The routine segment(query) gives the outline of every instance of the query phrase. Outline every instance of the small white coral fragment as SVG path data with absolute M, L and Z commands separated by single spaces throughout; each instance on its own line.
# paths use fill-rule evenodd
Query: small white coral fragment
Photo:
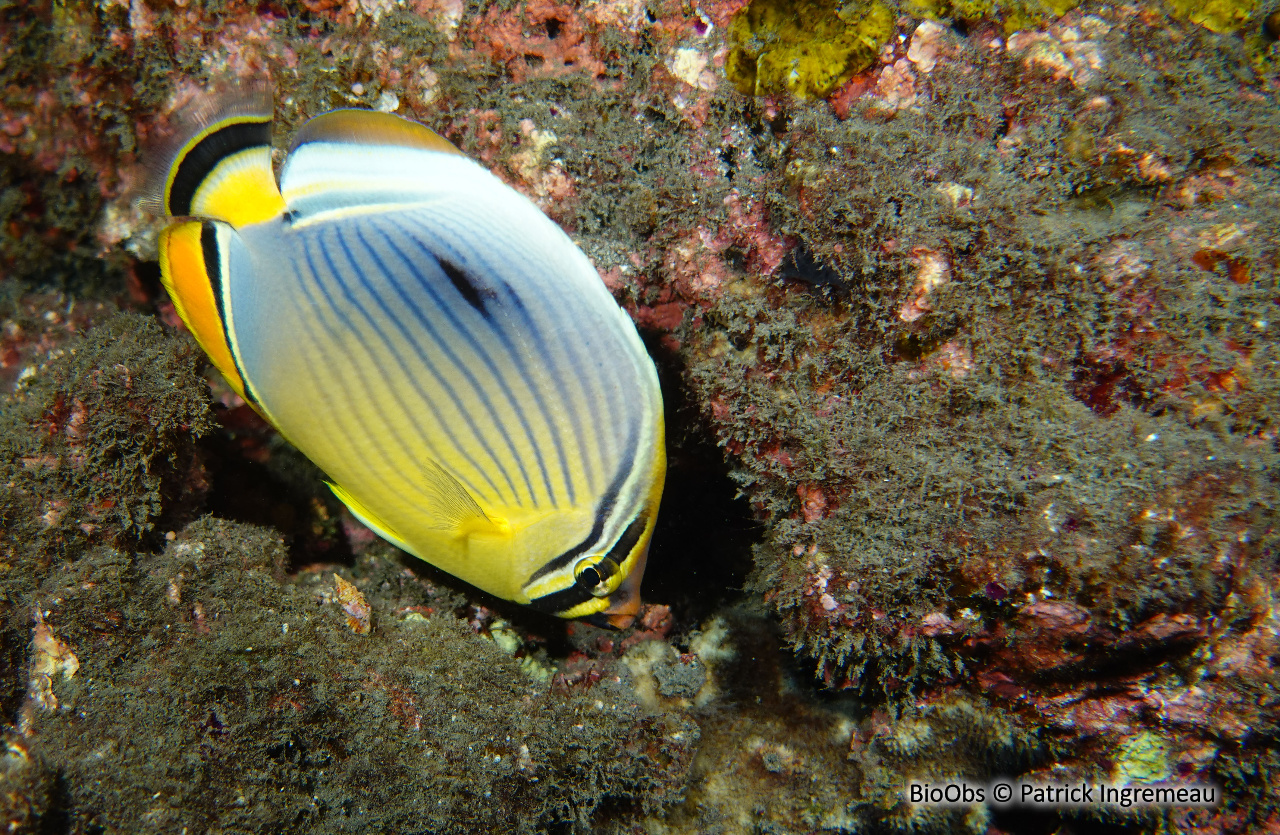
M 890 65 L 884 67 L 877 82 L 876 88 L 886 106 L 895 110 L 910 108 L 916 103 L 916 76 L 908 59 L 900 58 Z
M 917 71 L 928 75 L 936 65 L 939 52 L 940 40 L 945 28 L 933 20 L 924 20 L 916 29 L 912 36 L 907 53 L 908 60 L 915 64 Z
M 705 90 L 714 90 L 717 85 L 717 76 L 712 72 L 706 71 L 709 60 L 707 53 L 691 48 L 677 48 L 667 66 L 672 74 L 690 86 Z
M 913 322 L 934 310 L 928 296 L 938 287 L 949 283 L 951 274 L 950 267 L 945 256 L 936 250 L 916 246 L 911 255 L 918 265 L 912 298 L 903 304 L 899 312 L 899 318 L 905 322 Z
M 54 680 L 70 681 L 76 674 L 80 665 L 79 660 L 66 643 L 58 638 L 44 620 L 43 612 L 36 610 L 33 633 L 32 656 L 28 686 L 27 699 L 21 710 L 19 720 L 19 731 L 25 734 L 29 729 L 36 710 L 51 711 L 58 708 L 59 701 L 53 691 Z
M 1098 38 L 1106 34 L 1110 27 L 1099 18 L 1087 15 L 1078 26 L 1057 25 L 1050 27 L 1048 31 L 1026 30 L 1015 32 L 1007 40 L 1008 51 L 1023 58 L 1026 64 L 1049 72 L 1054 80 L 1068 79 L 1077 87 L 1085 86 L 1094 80 L 1105 63 Z
M 508 622 L 496 617 L 490 624 L 486 633 L 482 633 L 492 641 L 505 653 L 518 660 L 522 672 L 534 680 L 545 682 L 550 680 L 554 669 L 528 652 L 520 635 Z
M 539 129 L 531 119 L 525 118 L 519 122 L 523 139 L 520 149 L 510 156 L 508 164 L 511 171 L 526 185 L 525 192 L 536 203 L 543 208 L 562 202 L 572 195 L 574 188 L 571 180 L 562 165 L 552 158 L 551 149 L 560 141 L 554 131 Z
M 948 202 L 952 208 L 959 209 L 969 208 L 974 200 L 975 193 L 972 188 L 953 182 L 944 182 L 935 188 Z

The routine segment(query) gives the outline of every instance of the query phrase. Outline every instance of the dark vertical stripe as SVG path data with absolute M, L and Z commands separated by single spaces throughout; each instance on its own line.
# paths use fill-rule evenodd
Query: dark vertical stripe
M 602 464 L 621 451 L 603 447 L 605 436 L 604 428 L 617 425 L 630 414 L 624 401 L 618 405 L 612 380 L 603 378 L 598 368 L 585 369 L 577 352 L 569 346 L 550 346 L 545 339 L 545 324 L 535 319 L 509 280 L 500 283 L 504 291 L 503 297 L 517 314 L 525 333 L 534 341 L 538 354 L 562 373 L 551 373 L 561 400 L 566 405 L 578 445 L 588 436 L 584 431 L 580 403 L 585 400 L 590 413 L 592 432 Z M 466 256 L 447 243 L 438 234 L 434 236 L 435 251 L 443 253 L 449 258 L 487 275 L 505 275 L 512 265 L 510 258 L 497 261 L 488 257 L 494 250 L 471 249 Z M 543 320 L 576 323 L 599 318 L 600 311 L 555 304 L 552 310 L 542 316 Z M 466 240 L 477 239 L 483 232 L 467 228 L 461 229 L 449 218 L 433 217 L 433 223 L 422 227 L 449 232 L 455 239 Z M 505 347 L 527 375 L 520 351 L 499 333 Z M 581 397 L 571 396 L 565 385 L 565 377 L 572 377 L 584 389 Z M 582 459 L 588 470 L 586 477 L 589 484 L 597 485 L 597 476 L 590 468 L 590 456 L 583 454 Z M 607 418 L 600 413 L 598 399 L 592 395 L 603 392 L 610 412 Z M 550 303 L 559 299 L 547 299 L 548 293 L 540 292 L 539 297 Z M 565 472 L 566 481 L 572 476 Z M 426 250 L 432 248 L 420 243 Z M 564 368 L 565 361 L 571 368 Z
M 528 605 L 535 610 L 554 615 L 568 611 L 593 598 L 591 591 L 575 582 L 571 585 L 561 590 L 537 598 L 531 599 Z
M 567 565 L 580 555 L 600 544 L 604 537 L 604 531 L 614 512 L 617 498 L 635 466 L 635 449 L 630 449 L 624 457 L 618 470 L 599 503 L 591 531 L 578 545 L 550 560 L 532 574 L 526 584 L 534 582 L 542 577 Z M 635 432 L 628 439 L 628 447 L 638 446 L 639 439 Z
M 624 562 L 640 539 L 644 532 L 648 521 L 647 516 L 642 510 L 628 526 L 610 549 L 607 556 L 620 566 Z
M 350 251 L 339 230 L 335 228 L 332 232 L 349 263 L 353 273 L 366 293 L 377 303 L 383 315 L 400 329 L 403 337 L 419 350 L 414 364 L 421 363 L 435 377 L 440 387 L 452 402 L 474 438 L 506 480 L 514 503 L 518 503 L 518 492 L 509 474 L 499 461 L 496 454 L 460 397 L 420 345 L 410 337 L 403 325 L 390 311 L 385 300 L 368 284 L 368 279 Z M 317 235 L 320 252 L 326 263 L 332 280 L 351 307 L 360 313 L 374 333 L 381 335 L 381 329 L 370 312 L 359 302 L 332 260 L 327 246 L 322 235 Z M 495 492 L 501 493 L 488 471 L 466 454 L 449 424 L 437 412 L 435 416 L 453 446 L 473 468 L 482 473 Z M 418 383 L 418 376 L 410 371 L 409 364 L 390 342 L 383 337 L 383 345 L 394 358 L 405 378 L 424 402 L 431 402 Z M 366 353 L 372 354 L 359 331 L 355 331 Z M 532 498 L 533 490 L 521 463 L 521 470 Z M 446 350 L 446 357 L 458 365 L 457 357 Z M 389 276 L 384 264 L 378 263 L 383 275 Z M 321 286 L 329 303 L 333 303 L 328 291 Z M 393 390 L 398 405 L 405 408 Z M 474 377 L 467 381 L 474 387 Z M 438 337 L 432 333 L 438 344 Z
M 215 309 L 221 325 L 223 339 L 236 370 L 239 375 L 246 400 L 256 405 L 261 405 L 246 374 L 234 343 L 226 308 L 222 270 L 222 253 L 218 238 L 218 224 L 212 221 L 203 221 L 201 228 L 201 249 L 205 270 L 215 302 Z
M 479 313 L 486 318 L 491 317 L 485 306 L 485 299 L 495 297 L 492 290 L 478 286 L 474 279 L 463 270 L 448 260 L 438 258 L 437 262 L 444 273 L 462 297 Z
M 594 583 L 580 584 L 575 577 L 575 581 L 571 586 L 531 600 L 529 605 L 537 610 L 552 614 L 567 611 L 594 597 L 590 589 Z M 610 549 L 606 557 L 621 566 L 642 537 L 648 520 L 642 511 L 637 515 Z M 597 577 L 604 579 L 596 568 Z M 579 551 L 569 557 L 576 556 Z
M 301 311 L 299 320 L 305 322 L 310 318 L 316 319 L 319 325 L 327 331 L 328 344 L 339 344 L 336 336 L 315 313 L 323 307 L 327 307 L 343 326 L 357 338 L 366 354 L 372 355 L 362 333 L 355 328 L 350 320 L 325 289 L 316 263 L 311 254 L 306 236 L 299 235 L 299 244 L 311 281 L 301 274 L 301 269 L 295 271 L 299 286 L 311 306 L 310 310 Z M 423 398 L 437 425 L 444 430 L 450 442 L 476 471 L 484 475 L 494 497 L 501 496 L 502 492 L 488 476 L 487 472 L 461 451 L 456 438 L 430 400 Z M 370 438 L 389 468 L 404 469 L 407 462 L 403 461 L 403 455 L 389 456 L 375 435 L 369 434 Z M 344 383 L 343 388 L 350 388 L 354 393 L 358 388 L 366 400 L 373 401 L 374 397 L 368 383 L 363 377 L 359 377 L 355 387 Z M 323 364 L 335 374 L 337 367 L 332 358 L 324 351 L 324 340 L 317 340 L 313 335 L 312 340 L 318 350 L 325 354 Z M 463 481 L 472 493 L 487 499 L 483 492 L 468 481 Z M 392 397 L 400 408 L 408 413 L 408 409 L 395 391 L 391 390 Z M 315 297 L 313 289 L 318 289 L 324 296 L 324 303 Z M 431 443 L 419 433 L 419 438 L 428 449 L 432 447 Z M 403 440 L 392 436 L 403 448 Z M 400 370 L 411 379 L 403 365 Z
M 176 169 L 167 194 L 166 209 L 170 215 L 176 217 L 189 216 L 191 212 L 191 203 L 198 188 L 222 160 L 241 151 L 258 146 L 270 146 L 271 114 L 259 116 L 238 117 L 239 121 L 233 121 L 211 132 L 175 160 Z
M 531 382 L 529 386 L 535 397 L 542 418 L 554 443 L 570 505 L 576 505 L 577 498 L 560 427 L 552 418 L 540 391 Z M 524 379 L 532 381 L 535 376 L 518 347 L 512 342 L 507 321 L 497 321 L 487 318 L 490 331 L 501 344 L 517 371 Z M 576 436 L 575 441 L 581 445 L 584 436 L 581 420 L 575 402 L 566 391 L 560 369 L 552 368 L 547 375 L 553 380 L 561 403 L 569 414 Z M 472 348 L 485 364 L 486 368 L 500 380 L 509 399 L 514 399 L 498 371 L 496 362 L 471 331 L 463 329 L 463 333 Z M 441 257 L 438 251 L 419 239 L 414 231 L 394 222 L 392 226 L 398 231 L 422 253 L 442 264 L 453 263 L 449 257 Z M 537 344 L 540 356 L 545 360 L 550 359 L 540 329 L 526 316 L 523 315 L 525 331 Z M 594 484 L 595 478 L 588 456 L 581 456 L 586 471 L 588 484 Z M 508 287 L 504 297 L 522 309 L 519 299 Z M 464 328 L 454 317 L 455 328 Z M 485 275 L 496 275 L 496 271 L 486 270 Z M 543 475 L 549 481 L 549 477 L 544 466 Z
M 492 376 L 510 405 L 533 449 L 547 494 L 553 506 L 558 505 L 557 492 L 551 483 L 540 445 L 536 442 L 521 405 L 516 399 L 504 375 L 464 323 L 455 316 L 448 302 L 437 293 L 429 280 L 423 280 L 413 260 L 388 236 L 374 225 L 373 230 L 378 233 L 382 243 L 402 262 L 410 276 L 419 277 L 419 285 L 431 298 L 454 331 L 467 342 Z M 451 347 L 440 336 L 432 322 L 399 283 L 377 252 L 357 228 L 356 235 L 379 267 L 380 272 L 387 276 L 401 300 L 413 313 L 419 324 L 436 342 L 449 359 L 460 369 L 487 409 L 494 424 L 500 431 L 528 486 L 531 499 L 536 507 L 538 502 L 522 458 L 515 446 L 501 416 L 470 370 L 461 361 Z M 548 426 L 549 434 L 555 438 L 554 427 Z M 430 263 L 437 263 L 433 255 Z

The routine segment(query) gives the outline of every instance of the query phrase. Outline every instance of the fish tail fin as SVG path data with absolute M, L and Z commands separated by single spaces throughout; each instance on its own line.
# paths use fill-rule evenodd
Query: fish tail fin
M 152 174 L 148 196 L 141 202 L 147 210 L 169 217 L 195 217 L 221 220 L 237 227 L 265 221 L 284 212 L 284 203 L 274 176 L 271 159 L 272 90 L 267 83 L 225 86 L 191 100 L 176 112 L 173 134 L 147 153 Z

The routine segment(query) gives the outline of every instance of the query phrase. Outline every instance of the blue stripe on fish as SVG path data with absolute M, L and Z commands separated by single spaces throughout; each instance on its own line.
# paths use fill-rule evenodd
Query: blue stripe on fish
M 656 372 L 638 336 L 580 249 L 533 205 L 426 128 L 386 114 L 342 110 L 313 119 L 299 132 L 275 186 L 268 147 L 259 141 L 213 162 L 205 136 L 238 137 L 241 123 L 267 124 L 271 107 L 262 97 L 243 97 L 224 115 L 203 112 L 190 136 L 172 147 L 166 181 L 198 215 L 230 224 L 201 241 L 195 222 L 171 227 L 160 240 L 165 287 L 235 389 L 257 395 L 256 408 L 328 474 L 335 493 L 354 515 L 391 542 L 495 594 L 565 617 L 601 618 L 621 626 L 633 618 L 665 470 L 662 404 Z
M 520 332 L 529 336 L 535 343 L 536 356 L 555 361 L 558 356 L 568 360 L 571 367 L 551 376 L 560 401 L 570 416 L 574 438 L 579 444 L 585 436 L 583 418 L 577 405 L 585 401 L 591 413 L 591 425 L 600 428 L 616 425 L 613 412 L 606 423 L 599 412 L 598 398 L 588 396 L 571 397 L 566 387 L 566 380 L 582 383 L 590 376 L 577 355 L 554 351 L 546 340 L 539 325 L 535 322 L 520 295 L 512 289 L 514 282 L 509 279 L 499 283 L 503 286 L 502 299 L 518 314 L 521 326 Z M 413 233 L 393 221 L 394 225 L 426 252 L 438 250 L 444 251 L 447 257 L 475 271 L 493 275 L 501 275 L 498 265 L 486 258 L 483 252 L 460 253 L 439 234 L 428 244 Z M 495 333 L 508 349 L 509 355 L 519 364 L 522 375 L 528 378 L 531 373 L 524 362 L 521 351 L 512 343 L 509 335 L 495 328 Z M 589 457 L 584 456 L 585 477 L 589 485 L 598 485 L 597 474 Z M 423 226 L 428 229 L 436 225 L 442 230 L 450 229 L 446 221 Z M 584 317 L 566 315 L 565 321 L 583 321 Z M 450 230 L 454 239 L 462 237 L 456 230 Z M 564 441 L 558 436 L 559 450 L 563 450 Z M 612 392 L 606 389 L 608 399 L 613 402 Z M 575 339 L 581 338 L 581 330 L 574 334 Z
M 423 402 L 430 402 L 414 375 L 410 374 L 406 358 L 381 334 L 381 330 L 368 310 L 357 301 L 349 286 L 338 275 L 322 236 L 319 232 L 313 237 L 328 270 L 327 274 L 343 294 L 348 305 L 360 313 L 374 333 L 382 338 L 385 349 L 391 354 Z M 501 466 L 496 454 L 475 423 L 474 418 L 464 406 L 462 400 L 447 378 L 419 345 L 413 344 L 418 351 L 414 359 L 425 367 L 462 416 L 467 428 L 496 467 L 506 478 L 512 500 L 516 500 L 518 491 L 509 474 Z M 330 306 L 358 336 L 363 347 L 368 348 L 361 331 L 353 327 L 346 315 L 335 305 L 320 273 L 316 271 L 317 283 Z M 456 445 L 457 439 L 449 423 L 441 421 L 441 426 Z M 490 471 L 480 467 L 469 455 L 467 461 L 483 473 Z M 431 327 L 427 330 L 438 344 L 444 345 Z M 398 325 L 404 326 L 384 308 L 382 312 Z M 456 365 L 460 365 L 457 356 L 445 355 Z M 380 306 L 386 302 L 373 294 Z M 490 481 L 496 492 L 498 486 Z M 467 381 L 474 384 L 474 377 Z
M 335 333 L 322 318 L 299 315 L 296 319 L 306 331 L 308 350 L 317 352 L 322 360 L 321 367 L 343 379 L 340 389 L 360 394 L 373 401 L 373 393 L 368 380 L 364 375 L 355 372 L 353 380 L 347 377 L 344 364 L 324 346 L 338 343 Z M 312 311 L 319 310 L 320 304 L 311 288 L 319 288 L 325 296 L 328 308 L 367 351 L 369 347 L 364 336 L 341 311 L 335 308 L 320 283 L 314 260 L 304 242 L 300 242 L 302 254 L 311 275 L 311 282 L 299 270 L 297 276 L 299 289 L 308 302 Z M 370 440 L 389 471 L 396 472 L 396 458 L 381 441 L 379 435 L 372 435 Z M 344 419 L 345 412 L 341 409 L 330 408 L 323 411 L 335 421 L 345 424 L 343 435 L 354 435 L 358 429 L 358 421 L 350 424 Z M 302 368 L 311 380 L 313 388 L 321 391 L 325 389 L 310 363 L 302 363 Z M 315 330 L 310 326 L 311 322 L 325 331 L 327 339 L 318 338 Z M 413 489 L 407 480 L 401 489 Z M 401 441 L 394 433 L 390 433 L 393 440 Z M 306 313 L 299 308 L 299 314 Z M 403 407 L 403 401 L 396 400 Z
M 437 294 L 433 294 L 457 331 L 467 340 L 469 346 L 485 365 L 487 370 L 501 386 L 515 413 L 519 415 L 525 435 L 531 436 L 532 432 L 523 413 L 494 359 L 477 338 L 461 321 L 456 313 L 450 312 L 446 302 Z M 549 412 L 547 404 L 540 398 L 536 398 L 549 433 L 553 437 L 569 504 L 577 501 L 570 474 L 562 437 Z M 506 333 L 497 327 L 491 327 L 491 331 L 505 349 L 510 360 L 516 364 L 522 377 L 528 379 L 533 375 L 517 348 Z M 428 247 L 414 235 L 402 230 L 406 238 L 418 248 L 424 260 L 436 261 L 436 257 Z M 384 243 L 399 254 L 406 263 L 410 263 L 409 256 L 401 251 L 384 232 L 375 225 L 374 229 L 381 234 Z M 554 496 L 545 464 L 539 451 L 538 458 L 541 471 L 549 492 Z M 422 310 L 414 307 L 420 322 L 426 321 Z
M 381 274 L 389 278 L 391 285 L 414 316 L 417 322 L 435 341 L 440 352 L 461 370 L 466 380 L 480 398 L 494 426 L 499 430 L 508 450 L 517 462 L 530 499 L 537 505 L 538 501 L 532 482 L 514 442 L 492 400 L 481 386 L 478 379 L 442 336 L 439 330 L 412 299 L 396 279 L 396 272 L 362 239 Z M 501 388 L 511 408 L 519 417 L 526 436 L 530 434 L 527 422 L 496 367 L 474 340 L 465 326 L 450 309 L 446 300 L 442 298 L 428 277 L 415 268 L 415 263 L 387 237 L 384 241 L 410 275 L 417 275 L 428 279 L 419 283 L 441 312 L 445 313 L 454 332 L 466 338 Z M 468 423 L 498 468 L 502 466 L 468 414 Z M 537 459 L 551 503 L 555 504 L 554 492 L 550 488 L 549 480 L 541 453 L 537 451 Z M 421 352 L 422 348 L 392 313 L 384 307 L 385 315 L 399 324 L 407 340 L 414 342 Z M 361 281 L 368 290 L 368 285 L 363 273 L 356 269 Z M 385 305 L 385 301 L 378 297 L 379 305 Z M 451 398 L 457 395 L 449 388 Z

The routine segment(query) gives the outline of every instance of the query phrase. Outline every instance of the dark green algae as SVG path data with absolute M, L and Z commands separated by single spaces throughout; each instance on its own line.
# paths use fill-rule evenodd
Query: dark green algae
M 38 366 L 33 366 L 0 408 L 0 547 L 9 566 L 33 558 L 41 565 L 76 554 L 90 543 L 107 542 L 127 546 L 156 542 L 157 527 L 188 520 L 203 502 L 208 488 L 201 452 L 193 441 L 215 427 L 207 384 L 201 372 L 207 362 L 192 338 L 166 333 L 155 319 L 135 314 L 118 314 L 81 336 L 68 339 Z
M 337 605 L 322 605 L 332 577 L 315 573 L 286 578 L 287 551 L 277 534 L 258 528 L 206 518 L 188 526 L 160 553 L 131 555 L 102 546 L 48 576 L 34 596 L 53 632 L 79 652 L 79 674 L 54 686 L 59 708 L 34 720 L 36 746 L 57 780 L 49 814 L 70 830 L 131 831 L 141 818 L 152 828 L 197 831 L 394 832 L 581 831 L 603 803 L 650 809 L 674 799 L 697 737 L 697 726 L 672 715 L 646 715 L 620 690 L 598 687 L 590 696 L 554 694 L 524 677 L 515 661 L 451 616 L 403 618 L 378 610 L 369 635 L 354 634 Z
M 897 778 L 922 767 L 969 777 L 1023 771 L 1079 752 L 1012 716 L 1007 704 L 960 690 L 917 712 L 914 697 L 953 685 L 983 663 L 946 640 L 899 628 L 933 612 L 969 607 L 988 623 L 1009 623 L 1027 594 L 1047 589 L 1121 630 L 1158 613 L 1225 614 L 1228 633 L 1248 630 L 1260 608 L 1235 598 L 1275 568 L 1275 446 L 1256 437 L 1274 426 L 1275 352 L 1251 324 L 1274 310 L 1276 250 L 1268 235 L 1251 235 L 1239 256 L 1253 266 L 1249 285 L 1156 248 L 1144 279 L 1159 295 L 1151 321 L 1170 341 L 1135 345 L 1118 363 L 1104 356 L 1132 327 L 1132 303 L 1089 267 L 1112 240 L 1152 240 L 1173 217 L 1175 196 L 1139 176 L 1130 160 L 1153 150 L 1182 174 L 1238 168 L 1273 186 L 1277 125 L 1271 109 L 1234 91 L 1258 83 L 1237 44 L 1171 23 L 1112 35 L 1101 87 L 1080 89 L 1031 74 L 1012 59 L 984 61 L 961 39 L 977 76 L 944 63 L 932 74 L 924 113 L 830 115 L 824 106 L 784 102 L 772 112 L 725 89 L 712 96 L 708 125 L 696 130 L 649 77 L 662 60 L 657 44 L 617 50 L 608 66 L 623 86 L 607 92 L 572 77 L 495 85 L 499 70 L 442 69 L 440 124 L 468 152 L 484 148 L 464 120 L 471 108 L 493 109 L 506 133 L 570 108 L 583 118 L 553 122 L 580 197 L 556 211 L 604 264 L 644 252 L 628 301 L 653 302 L 664 279 L 660 253 L 683 233 L 682 217 L 715 226 L 730 187 L 769 202 L 771 230 L 790 236 L 830 273 L 815 287 L 745 275 L 683 330 L 670 375 L 690 378 L 706 425 L 686 416 L 672 426 L 678 448 L 708 430 L 730 450 L 736 479 L 768 526 L 757 550 L 753 594 L 770 597 L 804 662 L 904 720 L 900 729 L 851 754 L 835 783 L 805 794 L 821 767 L 795 768 L 776 750 L 751 761 L 752 773 L 798 800 L 793 820 L 820 825 L 819 806 L 859 809 L 838 827 L 951 830 L 969 826 L 958 811 L 910 815 L 895 807 Z M 529 694 L 516 669 L 446 617 L 407 623 L 378 611 L 372 637 L 350 635 L 337 608 L 318 604 L 320 579 L 281 573 L 281 548 L 271 532 L 207 520 L 185 529 L 199 502 L 167 506 L 153 474 L 192 454 L 191 439 L 145 435 L 142 448 L 104 435 L 123 508 L 97 519 L 94 486 L 60 463 L 45 498 L 74 497 L 50 532 L 35 493 L 8 494 L 4 705 L 12 717 L 23 698 L 33 603 L 45 600 L 55 632 L 80 652 L 81 673 L 54 691 L 77 709 L 47 719 L 58 745 L 32 750 L 25 797 L 43 797 L 50 829 L 118 828 L 141 808 L 158 822 L 332 832 L 380 821 L 391 829 L 449 831 L 430 795 L 474 827 L 503 824 L 495 797 L 550 828 L 672 799 L 688 752 L 661 749 L 672 726 L 620 709 L 621 726 L 593 725 L 588 746 L 573 736 L 573 707 Z M 87 233 L 101 208 L 90 155 L 54 175 L 35 169 L 21 153 L 6 160 L 6 261 L 21 280 L 97 293 L 119 292 L 130 260 L 118 253 L 100 261 Z M 371 104 L 380 91 L 368 52 L 338 36 L 329 48 L 306 40 L 296 73 L 280 75 L 285 123 L 352 101 L 346 91 L 359 80 Z M 136 63 L 103 53 L 139 97 L 83 124 L 133 151 L 130 114 L 154 110 L 170 90 L 170 73 L 200 75 L 199 46 L 152 40 Z M 1226 743 L 1213 771 L 1241 805 L 1269 809 L 1279 747 L 1274 725 L 1262 725 L 1247 744 Z M 50 405 L 91 379 L 122 380 L 104 338 L 86 376 L 68 362 L 31 383 L 19 438 L 31 449 Z M 951 258 L 954 282 L 932 294 L 933 312 L 910 325 L 895 319 L 916 267 L 887 240 L 934 247 Z M 525 714 L 547 721 L 545 781 L 524 785 L 504 747 L 500 770 L 465 747 L 531 728 Z M 723 713 L 700 721 L 720 738 L 694 773 L 691 797 L 703 796 L 716 771 L 742 767 L 730 742 L 760 729 Z M 1229 199 L 1201 198 L 1218 216 L 1195 229 L 1239 222 L 1277 228 L 1275 193 L 1259 186 Z M 1227 392 L 1178 380 L 1166 357 L 1178 352 L 1225 374 L 1239 364 L 1231 341 L 1255 352 L 1246 385 Z M 833 590 L 856 621 L 835 627 L 811 616 L 810 562 L 816 557 L 860 586 Z M 423 717 L 469 716 L 471 729 L 430 731 L 460 750 L 432 765 L 405 730 L 405 692 Z M 361 30 L 434 60 L 442 43 L 394 14 Z M 698 136 L 728 129 L 745 137 L 721 150 L 722 173 L 702 184 L 688 176 Z M 64 50 L 5 66 L 26 89 L 55 67 L 74 70 L 97 58 Z M 1198 507 L 1207 537 L 1188 544 L 1167 520 L 1140 518 L 1144 507 Z M 768 701 L 780 745 L 804 740 L 800 701 Z M 962 378 L 923 364 L 952 340 L 971 350 L 976 367 Z M 1196 680 L 1196 652 L 1140 659 L 1153 675 Z M 1243 536 L 1250 542 L 1233 575 L 1214 568 L 1211 544 Z M 798 485 L 829 492 L 830 514 L 806 524 Z M 192 345 L 150 335 L 154 363 L 176 354 L 190 371 Z M 295 9 L 293 31 L 348 36 L 345 28 Z M 972 206 L 955 207 L 936 188 L 947 181 L 975 188 Z M 1085 109 L 1087 98 L 1109 93 L 1129 104 L 1118 112 Z M 1254 703 L 1271 699 L 1265 677 L 1236 684 Z M 996 153 L 1014 121 L 1027 131 L 1011 153 Z M 1117 136 L 1138 153 L 1128 157 L 1103 151 Z M 38 444 L 66 458 L 64 432 Z M 194 603 L 219 615 L 205 636 Z M 389 641 L 388 664 L 368 652 L 372 640 Z M 72 5 L 80 13 L 120 17 L 124 10 Z M 181 573 L 180 605 L 169 604 L 169 581 Z M 11 235 L 14 229 L 55 229 L 58 236 Z M 783 686 L 812 687 L 804 668 Z M 182 399 L 201 385 L 183 371 Z M 644 740 L 642 758 L 617 740 Z M 569 762 L 587 751 L 602 765 Z M 689 572 L 701 585 L 724 576 Z M 78 113 L 71 88 L 55 88 Z
M 941 64 L 930 76 L 930 104 L 919 113 L 840 120 L 821 108 L 796 108 L 783 141 L 765 149 L 771 218 L 778 231 L 793 236 L 830 274 L 804 293 L 746 280 L 729 288 L 705 313 L 707 328 L 688 332 L 691 377 L 720 439 L 739 464 L 733 474 L 771 524 L 767 543 L 757 549 L 754 587 L 777 603 L 794 644 L 818 659 L 828 680 L 894 693 L 956 678 L 964 661 L 932 637 L 894 627 L 965 606 L 988 613 L 1042 591 L 1081 604 L 1122 629 L 1163 611 L 1210 616 L 1233 590 L 1267 575 L 1277 554 L 1277 451 L 1271 438 L 1280 391 L 1274 343 L 1267 336 L 1276 285 L 1275 236 L 1251 236 L 1238 256 L 1255 270 L 1243 285 L 1221 268 L 1204 270 L 1162 239 L 1178 218 L 1177 196 L 1141 178 L 1127 158 L 1098 150 L 1120 138 L 1136 153 L 1156 152 L 1186 173 L 1238 166 L 1260 184 L 1185 222 L 1193 235 L 1236 224 L 1273 230 L 1280 222 L 1274 172 L 1280 124 L 1266 102 L 1226 102 L 1250 70 L 1239 51 L 1208 34 L 1156 28 L 1129 33 L 1145 54 L 1110 39 L 1108 73 L 1085 89 L 1058 82 L 1058 97 L 1009 76 L 1010 67 L 977 59 L 963 69 Z M 891 248 L 903 240 L 946 257 L 952 280 L 930 294 L 932 310 L 911 323 L 898 316 L 919 267 L 912 253 Z M 824 565 L 857 585 L 832 592 L 854 623 L 830 626 L 811 613 L 810 577 Z M 1140 244 L 1142 295 L 1126 294 L 1098 274 L 1108 246 Z M 1243 576 L 1216 567 L 1213 551 L 1246 542 Z M 821 488 L 830 508 L 822 519 L 805 522 L 801 489 Z M 1177 524 L 1143 513 L 1177 507 L 1201 537 L 1179 541 Z M 1110 95 L 1117 101 L 1136 96 L 1143 106 L 1096 113 L 1086 103 Z M 1203 381 L 1248 366 L 1248 382 L 1228 390 Z M 958 207 L 940 190 L 950 182 L 974 189 L 972 203 Z M 1012 112 L 1029 136 L 1001 151 Z M 943 346 L 962 351 L 967 368 L 947 364 Z

